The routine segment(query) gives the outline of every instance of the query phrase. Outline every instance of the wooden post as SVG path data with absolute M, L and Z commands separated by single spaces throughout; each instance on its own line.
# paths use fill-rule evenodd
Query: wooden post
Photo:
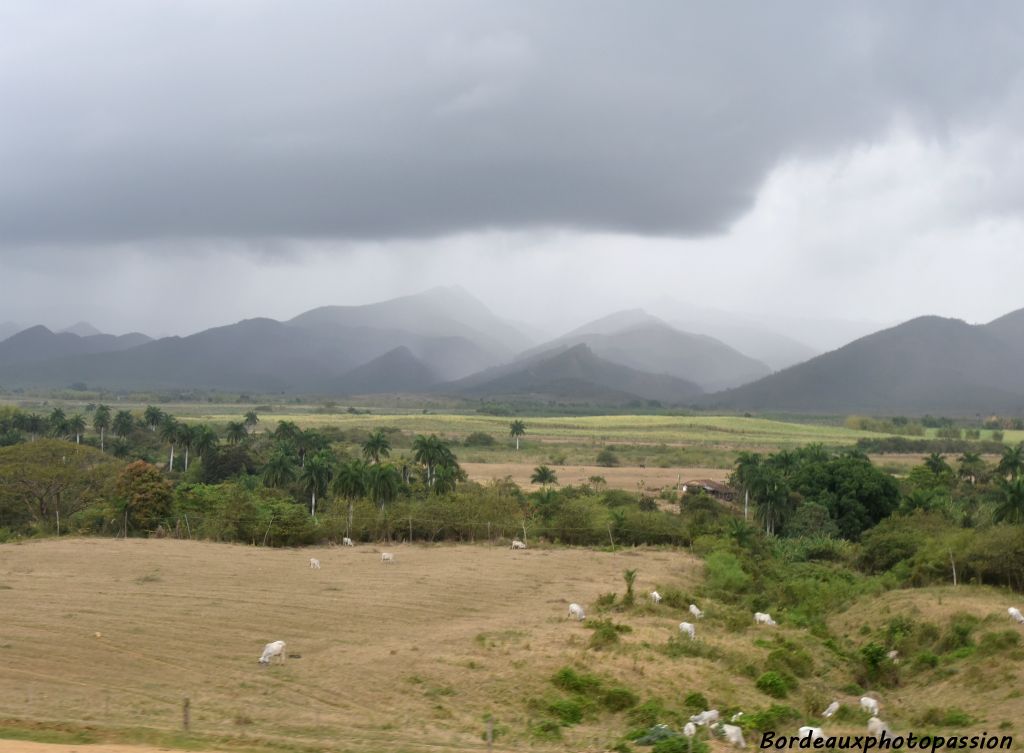
M 186 696 L 183 701 L 183 716 L 182 723 L 184 731 L 189 731 L 190 727 L 190 699 Z
M 610 543 L 613 548 L 615 546 L 612 534 L 611 526 L 609 522 L 607 525 Z
M 192 537 L 191 533 L 190 526 L 187 516 L 187 514 L 184 515 L 186 526 L 190 541 Z
M 56 511 L 57 536 L 58 538 L 60 535 L 60 516 L 59 507 Z
M 953 583 L 954 587 L 957 586 L 957 576 L 955 564 L 952 551 L 950 551 L 950 557 L 952 568 Z
M 487 723 L 486 739 L 487 743 L 487 750 L 492 751 L 493 735 L 494 723 L 492 718 L 488 718 Z

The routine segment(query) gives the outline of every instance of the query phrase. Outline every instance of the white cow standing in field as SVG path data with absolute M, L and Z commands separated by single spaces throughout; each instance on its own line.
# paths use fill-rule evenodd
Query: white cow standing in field
M 768 613 L 754 612 L 754 619 L 756 624 L 775 625 L 777 624 Z
M 384 563 L 389 563 L 389 564 L 394 562 L 394 554 L 389 552 L 381 552 L 381 562 Z
M 309 567 L 312 569 L 321 569 L 321 567 L 319 559 L 311 557 L 309 560 Z
M 690 721 L 699 726 L 708 725 L 714 722 L 717 722 L 719 718 L 719 713 L 717 709 L 710 709 L 690 717 Z
M 342 541 L 342 545 L 344 546 L 353 547 L 354 545 L 353 540 L 349 537 L 345 536 L 347 537 L 343 537 Z
M 691 640 L 695 640 L 695 627 L 692 623 L 686 622 L 681 622 L 679 625 L 679 629 L 681 633 L 687 634 Z
M 689 611 L 694 618 L 698 619 L 702 619 L 703 615 L 703 611 L 694 604 L 689 604 Z
M 1014 607 L 1009 607 L 1007 611 L 1010 617 L 1018 623 L 1024 624 L 1024 616 L 1018 608 Z
M 877 717 L 879 710 L 879 704 L 877 700 L 868 696 L 860 697 L 860 705 L 863 710 L 871 713 L 873 717 Z
M 693 722 L 687 722 L 683 728 L 683 735 L 689 738 L 693 738 L 696 734 L 696 727 Z
M 822 715 L 825 718 L 829 718 L 833 716 L 838 710 L 840 706 L 839 701 L 833 701 L 825 710 Z
M 278 640 L 265 645 L 261 657 L 257 662 L 266 665 L 270 665 L 272 657 L 279 656 L 279 663 L 283 664 L 286 657 L 286 642 Z
M 585 615 L 583 607 L 576 603 L 570 603 L 568 610 L 568 617 L 574 617 L 581 622 L 585 619 Z
M 511 549 L 516 550 L 523 550 L 527 549 L 526 543 L 518 539 L 514 539 L 511 543 Z
M 884 734 L 889 735 L 889 730 L 888 725 L 876 716 L 872 716 L 869 720 L 867 726 L 867 734 L 878 737 Z
M 649 597 L 654 604 L 660 604 L 662 598 L 660 594 L 656 591 L 651 591 Z
M 742 729 L 738 726 L 729 724 L 718 724 L 726 739 L 733 747 L 745 748 L 746 744 L 742 733 Z
M 801 739 L 804 738 L 810 737 L 811 741 L 825 738 L 822 728 L 810 726 L 801 726 L 798 731 L 798 735 Z

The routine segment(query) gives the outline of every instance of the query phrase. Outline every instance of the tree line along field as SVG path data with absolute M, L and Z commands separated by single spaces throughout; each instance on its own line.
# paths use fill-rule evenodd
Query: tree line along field
M 1005 613 L 1006 592 L 984 587 L 943 587 L 887 592 L 868 589 L 810 630 L 783 609 L 773 609 L 778 628 L 755 627 L 746 608 L 714 596 L 721 573 L 679 550 L 642 548 L 613 551 L 541 547 L 519 552 L 496 546 L 395 546 L 395 564 L 382 565 L 376 546 L 284 550 L 186 541 L 67 539 L 0 546 L 0 610 L 5 630 L 0 649 L 0 735 L 82 743 L 107 740 L 199 749 L 402 751 L 481 751 L 488 718 L 496 731 L 494 750 L 634 750 L 624 736 L 659 720 L 676 724 L 703 703 L 786 729 L 813 722 L 834 697 L 847 707 L 825 727 L 831 733 L 862 733 L 866 715 L 855 710 L 860 649 L 897 629 L 906 654 L 897 685 L 871 687 L 894 730 L 1024 735 L 1020 712 L 1024 654 Z M 692 599 L 706 611 L 695 642 L 680 640 L 677 626 Z M 256 661 L 264 642 L 285 639 L 291 656 L 283 665 L 259 666 Z M 625 569 L 636 570 L 636 606 L 623 607 Z M 795 685 L 778 698 L 762 678 L 772 670 Z M 568 601 L 584 603 L 590 621 L 581 624 L 565 618 Z M 184 697 L 191 699 L 191 732 L 180 731 Z M 668 597 L 657 607 L 644 598 L 655 587 Z M 320 571 L 307 567 L 310 554 L 321 559 Z

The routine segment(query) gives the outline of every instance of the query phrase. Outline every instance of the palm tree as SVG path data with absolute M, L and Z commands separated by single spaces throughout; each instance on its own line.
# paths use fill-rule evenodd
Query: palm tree
M 244 414 L 244 425 L 248 431 L 254 430 L 259 421 L 257 413 L 254 409 L 249 411 Z
M 282 487 L 295 481 L 299 475 L 295 464 L 289 453 L 279 447 L 270 458 L 263 470 L 262 476 L 264 484 L 269 487 Z
M 93 418 L 93 429 L 100 433 L 101 451 L 104 451 L 105 435 L 106 430 L 110 428 L 111 420 L 111 411 L 108 406 L 101 404 L 96 408 Z
M 354 500 L 367 496 L 369 488 L 369 479 L 368 466 L 363 460 L 353 459 L 341 465 L 335 477 L 332 488 L 335 494 L 347 500 L 347 526 L 346 535 L 351 536 Z
M 130 453 L 130 446 L 124 439 L 116 438 L 112 444 L 112 454 L 117 458 L 122 459 L 127 457 Z
M 195 427 L 195 433 L 192 444 L 193 448 L 200 457 L 205 458 L 218 446 L 219 439 L 216 433 L 210 426 L 203 424 Z
M 234 421 L 228 423 L 226 428 L 225 437 L 230 444 L 236 444 L 245 440 L 248 436 L 248 432 L 243 422 Z
M 85 432 L 87 426 L 85 418 L 80 414 L 75 413 L 68 421 L 67 427 L 69 432 L 74 433 L 76 438 L 76 444 L 80 444 L 81 435 Z
M 58 407 L 53 410 L 50 415 L 48 421 L 51 435 L 58 438 L 62 437 L 68 433 L 67 420 L 64 411 Z
M 326 492 L 333 476 L 333 471 L 329 455 L 323 451 L 309 458 L 302 469 L 299 480 L 305 492 L 311 496 L 311 516 L 315 517 L 316 507 L 316 499 L 318 494 L 322 497 Z
M 163 421 L 165 417 L 165 413 L 160 409 L 151 405 L 145 409 L 143 416 L 144 422 L 149 426 L 151 431 L 155 432 L 158 427 Z
M 964 479 L 968 479 L 972 486 L 976 484 L 978 478 L 984 475 L 986 468 L 986 464 L 979 453 L 967 451 L 963 453 L 958 460 L 959 463 L 958 476 Z
M 735 485 L 743 489 L 744 493 L 744 520 L 748 519 L 749 502 L 751 491 L 760 475 L 762 467 L 762 459 L 760 454 L 744 451 L 739 453 L 735 462 L 735 469 L 730 480 Z
M 189 453 L 197 438 L 197 428 L 183 423 L 179 423 L 178 428 L 177 441 L 179 445 L 184 451 L 184 471 L 188 471 L 189 457 Z
M 937 452 L 932 452 L 924 459 L 924 464 L 931 472 L 937 476 L 941 476 L 948 472 L 951 473 L 952 469 L 945 460 L 942 454 Z
M 302 431 L 294 422 L 281 420 L 272 434 L 273 438 L 280 441 L 289 440 L 296 442 L 302 433 Z
M 171 415 L 166 415 L 159 428 L 160 438 L 170 444 L 170 453 L 169 457 L 168 470 L 173 472 L 174 454 L 175 446 L 179 437 L 179 424 Z
M 126 410 L 121 410 L 116 414 L 112 422 L 111 427 L 116 436 L 124 440 L 134 427 L 134 419 L 130 411 Z
M 545 465 L 542 465 L 535 468 L 531 477 L 531 482 L 545 486 L 552 484 L 558 484 L 557 475 L 551 468 Z
M 526 434 L 526 425 L 522 420 L 516 419 L 510 423 L 510 435 L 515 438 L 517 452 L 519 449 L 520 437 Z
M 446 445 L 434 433 L 427 437 L 419 434 L 414 440 L 412 447 L 414 454 L 414 460 L 426 467 L 426 481 L 428 486 L 432 486 L 435 466 L 443 460 L 446 453 L 451 454 Z
M 996 471 L 1005 478 L 1011 479 L 1016 479 L 1024 470 L 1024 441 L 1015 448 L 1008 447 L 1004 448 L 1001 459 L 996 467 Z
M 375 504 L 379 504 L 382 510 L 385 504 L 393 501 L 398 495 L 401 485 L 401 479 L 398 470 L 391 464 L 369 466 L 367 474 L 367 485 L 370 496 Z
M 386 435 L 382 430 L 377 430 L 369 435 L 369 436 L 362 446 L 363 455 L 367 460 L 371 460 L 375 464 L 379 464 L 382 457 L 385 458 L 390 455 L 391 445 L 390 441 Z
M 1000 479 L 998 484 L 1000 497 L 993 512 L 993 521 L 1002 522 L 1013 524 L 1024 524 L 1024 477 L 1017 477 L 1011 480 Z
M 440 495 L 454 491 L 456 487 L 456 483 L 458 479 L 458 473 L 457 466 L 445 465 L 438 467 L 435 472 L 434 484 L 432 490 L 435 494 Z

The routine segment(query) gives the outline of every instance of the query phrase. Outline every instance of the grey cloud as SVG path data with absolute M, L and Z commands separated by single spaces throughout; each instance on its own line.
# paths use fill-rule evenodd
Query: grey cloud
M 1019 45 L 1024 6 L 1009 2 L 975 6 L 926 2 L 647 3 L 537 2 L 181 2 L 47 4 L 28 1 L 7 5 L 0 28 L 0 245 L 114 243 L 142 240 L 308 238 L 386 239 L 436 236 L 496 227 L 514 229 L 551 226 L 657 235 L 691 236 L 720 232 L 749 207 L 766 174 L 782 159 L 817 154 L 878 138 L 898 117 L 937 137 L 1001 117 L 1020 127 L 1023 72 Z

